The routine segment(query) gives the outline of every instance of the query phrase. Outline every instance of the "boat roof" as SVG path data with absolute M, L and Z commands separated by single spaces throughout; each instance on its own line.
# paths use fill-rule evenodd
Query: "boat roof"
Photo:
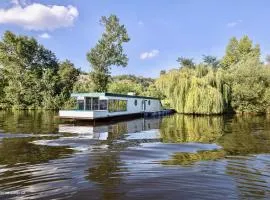
M 102 93 L 97 93 L 93 92 L 95 93 L 72 93 L 71 96 L 74 97 L 82 96 L 85 97 L 98 97 L 103 96 L 114 97 L 118 97 L 135 98 L 148 99 L 159 100 L 159 98 L 145 96 L 129 95 L 124 94 L 110 93 L 106 92 Z

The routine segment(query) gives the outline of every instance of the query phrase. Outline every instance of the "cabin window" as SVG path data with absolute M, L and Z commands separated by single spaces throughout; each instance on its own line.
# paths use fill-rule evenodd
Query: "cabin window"
M 137 99 L 135 99 L 134 104 L 136 107 L 137 105 Z
M 99 101 L 100 105 L 100 110 L 107 110 L 107 100 L 101 100 Z
M 79 100 L 77 101 L 78 105 L 78 110 L 84 110 L 84 100 Z
M 85 99 L 86 106 L 85 104 L 85 110 L 92 110 L 92 105 L 91 98 L 87 97 Z
M 152 104 L 151 103 L 150 99 L 149 101 L 148 99 L 148 105 Z
M 99 99 L 97 98 L 92 98 L 92 110 L 99 110 Z
M 109 112 L 114 112 L 127 111 L 127 102 L 128 101 L 124 100 L 110 99 L 109 102 L 109 109 L 108 107 Z

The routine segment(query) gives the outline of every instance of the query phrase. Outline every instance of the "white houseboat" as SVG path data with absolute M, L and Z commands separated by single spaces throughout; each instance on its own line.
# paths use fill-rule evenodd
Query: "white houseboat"
M 127 115 L 138 115 L 158 113 L 163 111 L 163 109 L 160 100 L 157 98 L 141 96 L 137 96 L 129 93 L 128 95 L 109 93 L 75 93 L 70 96 L 76 98 L 77 102 L 77 110 L 60 110 L 59 113 L 60 118 L 79 119 L 90 119 L 90 120 L 106 118 L 111 117 L 115 117 Z

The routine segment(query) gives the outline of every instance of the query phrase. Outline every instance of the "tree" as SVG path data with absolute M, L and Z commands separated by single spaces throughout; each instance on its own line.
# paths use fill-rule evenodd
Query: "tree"
M 8 31 L 4 33 L 3 39 L 0 43 L 0 63 L 3 67 L 3 73 L 6 80 L 6 85 L 4 89 L 5 95 L 5 99 L 8 104 L 16 108 L 39 107 L 42 100 L 41 92 L 45 86 L 41 84 L 42 75 L 48 70 L 51 70 L 54 75 L 58 69 L 58 63 L 55 55 L 50 51 L 46 49 L 41 45 L 37 43 L 36 39 L 23 36 L 17 36 L 11 32 Z
M 141 95 L 143 91 L 143 89 L 142 85 L 129 80 L 123 80 L 115 82 L 117 81 L 112 82 L 109 86 L 108 91 L 113 93 L 126 94 L 130 92 L 134 92 L 137 95 Z
M 195 65 L 192 58 L 179 57 L 177 60 L 177 63 L 178 61 L 181 67 L 194 68 L 195 66 Z
M 73 89 L 73 87 L 78 78 L 80 71 L 74 66 L 75 65 L 68 60 L 64 60 L 66 61 L 60 63 L 59 68 L 58 74 L 59 76 L 59 84 L 61 91 L 62 96 L 63 94 L 64 101 L 68 99 Z
M 249 57 L 250 58 L 240 60 L 239 62 L 232 66 L 227 70 L 226 70 L 224 75 L 226 82 L 230 85 L 232 93 L 231 95 L 232 97 L 231 103 L 232 107 L 236 112 L 241 113 L 265 113 L 270 105 L 270 98 L 269 100 L 270 94 L 270 69 L 263 66 L 261 62 L 257 58 Z
M 197 66 L 194 68 L 184 68 L 180 70 L 176 70 L 170 71 L 164 75 L 157 79 L 156 84 L 157 89 L 162 92 L 171 108 L 174 108 L 177 112 L 187 114 L 221 114 L 227 111 L 230 100 L 230 89 L 228 85 L 224 81 L 221 73 L 219 70 L 215 70 L 211 67 L 204 67 Z
M 47 49 L 36 41 L 34 38 L 23 36 L 18 36 L 7 30 L 4 35 L 2 41 L 0 41 L 0 76 L 0 107 L 11 107 L 17 109 L 37 109 L 41 108 L 48 109 L 59 109 L 65 102 L 69 100 L 70 94 L 77 79 L 79 72 L 70 61 L 66 61 L 59 63 L 54 53 Z
M 154 83 L 154 79 L 152 78 L 148 78 L 140 76 L 130 75 L 119 75 L 117 76 L 113 76 L 112 78 L 112 82 L 116 82 L 126 80 L 128 80 L 138 84 L 142 85 L 143 88 L 148 88 L 150 85 Z
M 217 68 L 219 64 L 219 60 L 218 62 L 217 57 L 209 55 L 203 55 L 203 62 L 206 64 L 215 68 Z
M 237 63 L 238 62 L 242 59 L 245 58 L 247 58 L 252 55 L 254 58 L 259 59 L 260 55 L 260 49 L 259 45 L 255 45 L 254 48 L 251 40 L 250 40 L 248 36 L 244 36 L 238 41 L 235 37 L 231 38 L 229 43 L 226 48 L 226 52 L 221 62 L 221 66 L 222 65 L 224 69 L 226 69 L 230 66 Z
M 160 76 L 166 74 L 166 70 L 161 70 L 160 72 Z
M 88 74 L 80 74 L 77 81 L 74 84 L 73 88 L 73 92 L 94 92 L 94 85 Z
M 113 65 L 126 67 L 128 63 L 128 58 L 123 49 L 123 44 L 128 42 L 130 39 L 127 32 L 125 26 L 120 24 L 119 19 L 116 15 L 111 15 L 108 17 L 103 16 L 100 21 L 101 25 L 104 26 L 105 30 L 101 38 L 98 42 L 95 47 L 90 50 L 87 54 L 87 58 L 91 65 L 92 70 L 90 74 L 92 80 L 94 84 L 94 90 L 98 92 L 107 91 L 107 88 L 110 76 L 110 67 Z

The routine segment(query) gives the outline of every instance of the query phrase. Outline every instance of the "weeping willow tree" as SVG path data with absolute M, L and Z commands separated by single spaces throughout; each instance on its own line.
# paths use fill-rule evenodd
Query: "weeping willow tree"
M 215 70 L 211 67 L 202 64 L 192 68 L 188 68 L 184 67 L 177 70 L 173 70 L 161 76 L 156 82 L 158 89 L 162 91 L 169 103 L 176 111 L 180 113 L 191 114 L 221 114 L 227 111 L 230 104 L 230 88 L 224 81 L 223 76 L 222 69 Z

